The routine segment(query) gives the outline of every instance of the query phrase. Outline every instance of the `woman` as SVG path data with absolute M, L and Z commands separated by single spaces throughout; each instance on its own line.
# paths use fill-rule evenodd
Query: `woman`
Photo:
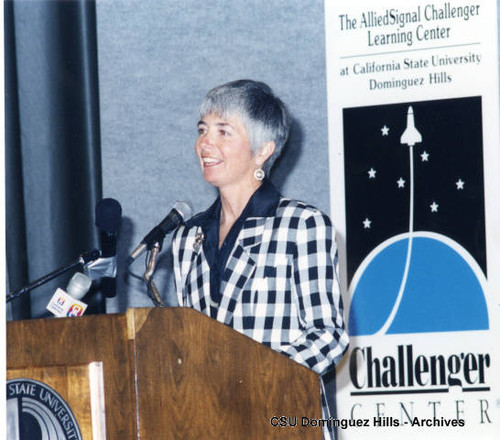
M 341 358 L 348 345 L 348 338 L 344 328 L 343 309 L 336 269 L 337 258 L 333 226 L 327 216 L 309 205 L 282 197 L 266 176 L 283 148 L 289 134 L 290 118 L 284 105 L 265 84 L 249 80 L 240 80 L 217 87 L 210 91 L 202 102 L 195 149 L 205 180 L 219 189 L 219 197 L 208 210 L 194 217 L 176 231 L 173 239 L 174 267 L 177 294 L 180 305 L 192 307 L 283 354 L 320 374 L 330 371 Z

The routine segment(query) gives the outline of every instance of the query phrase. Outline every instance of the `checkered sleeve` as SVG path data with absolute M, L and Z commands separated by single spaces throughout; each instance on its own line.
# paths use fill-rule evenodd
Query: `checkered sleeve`
M 287 355 L 297 362 L 310 368 L 316 372 L 322 374 L 334 367 L 340 360 L 348 345 L 348 337 L 344 327 L 343 306 L 340 291 L 337 266 L 338 262 L 334 228 L 329 218 L 318 210 L 307 209 L 298 221 L 295 252 L 294 257 L 293 279 L 298 306 L 300 323 L 303 330 L 302 334 L 288 346 L 282 348 Z

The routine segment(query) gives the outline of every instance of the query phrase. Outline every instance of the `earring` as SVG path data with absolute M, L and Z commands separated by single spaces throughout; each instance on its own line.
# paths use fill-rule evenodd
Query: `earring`
M 265 176 L 265 172 L 260 168 L 259 168 L 254 171 L 254 178 L 259 181 L 263 180 Z

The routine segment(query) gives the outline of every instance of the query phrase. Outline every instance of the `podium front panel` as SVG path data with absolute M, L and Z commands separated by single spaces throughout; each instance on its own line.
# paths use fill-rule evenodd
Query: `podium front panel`
M 132 309 L 129 320 L 135 331 L 135 341 L 140 437 L 147 439 L 322 439 L 321 428 L 301 427 L 302 418 L 321 419 L 321 404 L 319 378 L 315 373 L 269 348 L 194 310 L 186 308 L 170 308 L 166 309 Z M 282 416 L 296 420 L 297 426 L 280 427 L 279 422 Z

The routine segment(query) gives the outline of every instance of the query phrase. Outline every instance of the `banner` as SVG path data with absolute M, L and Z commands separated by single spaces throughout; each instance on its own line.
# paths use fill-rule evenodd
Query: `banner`
M 500 430 L 500 214 L 500 167 L 497 14 L 495 1 L 343 1 L 325 0 L 328 102 L 332 216 L 337 232 L 342 272 L 341 276 L 351 346 L 337 372 L 337 417 L 329 422 L 338 427 L 339 439 L 438 439 L 498 438 Z

